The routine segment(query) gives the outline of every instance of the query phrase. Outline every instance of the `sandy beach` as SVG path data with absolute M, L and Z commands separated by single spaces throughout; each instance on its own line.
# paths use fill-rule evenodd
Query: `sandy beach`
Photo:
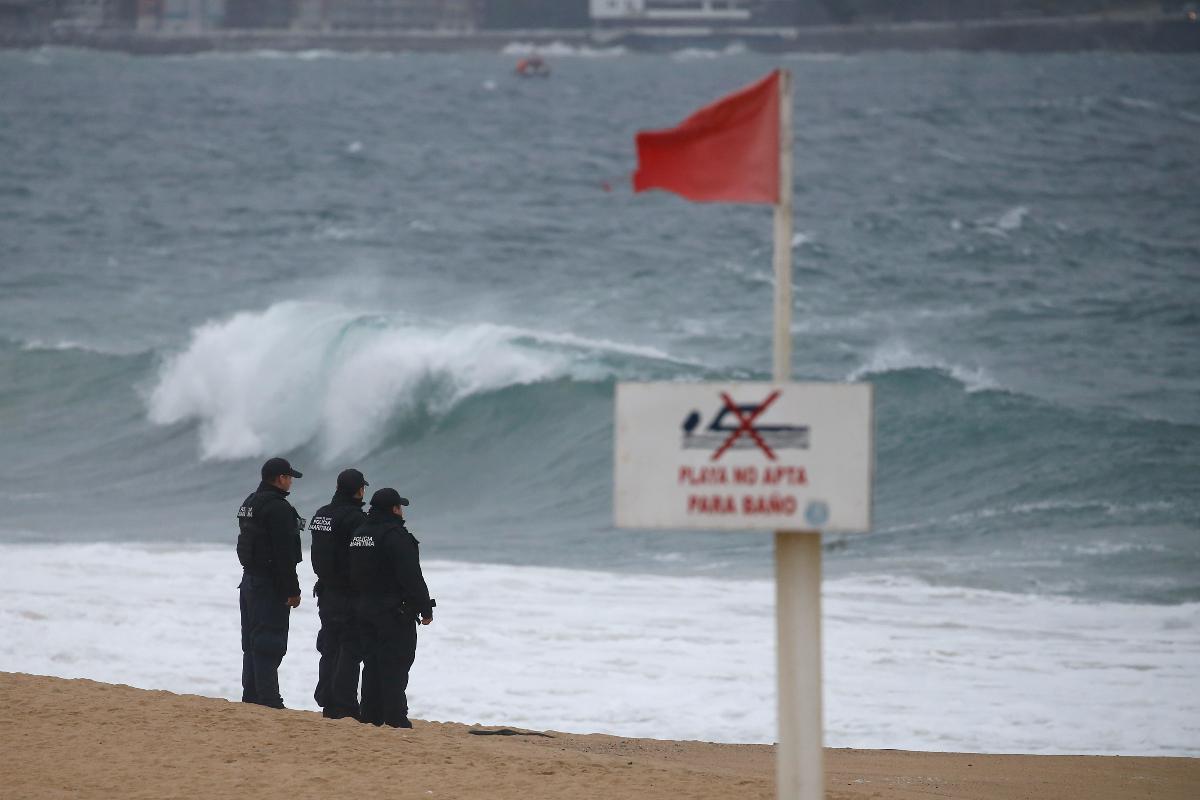
M 215 699 L 77 680 L 0 672 L 0 744 L 5 754 L 0 779 L 6 797 L 25 799 L 202 797 L 311 798 L 367 796 L 481 798 L 773 798 L 773 749 L 769 746 L 665 741 L 480 727 L 457 723 L 417 721 L 413 730 L 375 729 L 350 721 L 326 721 L 313 712 L 271 710 Z M 837 749 L 827 751 L 827 798 L 961 798 L 970 800 L 1192 798 L 1200 784 L 1200 758 L 993 755 Z M 478 735 L 480 731 L 510 731 L 509 735 Z

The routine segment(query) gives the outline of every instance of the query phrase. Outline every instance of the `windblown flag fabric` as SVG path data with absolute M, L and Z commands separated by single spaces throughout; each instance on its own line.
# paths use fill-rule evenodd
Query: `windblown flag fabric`
M 658 189 L 673 192 L 689 200 L 703 202 L 777 203 L 779 198 L 780 103 L 779 90 L 780 74 L 778 69 L 759 81 L 698 110 L 674 128 L 639 132 L 636 137 L 638 168 L 633 177 L 634 192 Z

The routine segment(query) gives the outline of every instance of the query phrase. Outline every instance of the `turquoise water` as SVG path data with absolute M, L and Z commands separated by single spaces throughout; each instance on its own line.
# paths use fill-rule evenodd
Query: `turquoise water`
M 770 575 L 769 536 L 614 531 L 611 521 L 612 392 L 617 379 L 764 379 L 770 372 L 770 209 L 688 204 L 668 195 L 628 193 L 635 130 L 674 124 L 692 109 L 783 64 L 795 73 L 796 203 L 794 350 L 798 378 L 873 381 L 878 405 L 875 532 L 826 540 L 831 575 L 887 573 L 942 585 L 1170 604 L 1200 600 L 1200 186 L 1198 58 L 1133 55 L 882 54 L 776 60 L 765 56 L 558 58 L 551 81 L 516 80 L 510 56 L 274 54 L 147 58 L 64 50 L 0 53 L 0 541 L 232 541 L 232 509 L 253 484 L 263 457 L 285 452 L 306 474 L 295 495 L 304 513 L 323 502 L 339 469 L 352 464 L 413 498 L 412 521 L 436 558 L 628 571 L 749 576 Z

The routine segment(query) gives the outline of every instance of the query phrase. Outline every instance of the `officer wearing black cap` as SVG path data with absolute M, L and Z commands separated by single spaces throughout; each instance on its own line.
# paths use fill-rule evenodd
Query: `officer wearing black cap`
M 350 580 L 358 595 L 356 606 L 364 652 L 363 686 L 364 702 L 360 719 L 365 723 L 410 728 L 406 695 L 409 671 L 415 658 L 417 624 L 430 625 L 435 602 L 431 598 L 420 567 L 418 542 L 405 526 L 402 508 L 410 502 L 391 487 L 373 493 L 366 523 L 355 532 L 349 545 Z M 378 704 L 365 702 L 371 695 L 378 696 Z
M 333 702 L 332 684 L 343 641 L 352 631 L 353 595 L 350 583 L 348 553 L 351 534 L 367 520 L 363 507 L 364 487 L 369 485 L 361 471 L 350 468 L 337 475 L 336 489 L 331 502 L 317 510 L 308 525 L 312 537 L 311 556 L 312 564 L 318 580 L 313 590 L 318 599 L 318 608 L 321 625 L 315 645 L 320 654 L 318 681 L 314 695 L 317 704 L 328 711 L 327 716 L 338 717 L 356 714 L 357 708 L 338 709 Z M 358 682 L 358 661 L 352 666 L 355 690 Z M 347 657 L 353 658 L 353 648 L 346 648 Z
M 302 557 L 300 534 L 304 521 L 287 500 L 294 478 L 303 477 L 286 459 L 275 457 L 263 463 L 259 487 L 243 502 L 238 511 L 239 533 L 236 552 L 244 570 L 240 591 L 243 701 L 278 708 L 283 707 L 278 680 L 278 669 L 286 650 L 291 608 L 300 605 L 300 591 L 296 568 Z

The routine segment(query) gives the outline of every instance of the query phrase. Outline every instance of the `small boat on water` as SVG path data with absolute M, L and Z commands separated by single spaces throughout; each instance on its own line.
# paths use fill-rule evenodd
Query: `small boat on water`
M 550 76 L 550 66 L 539 56 L 534 55 L 519 60 L 516 65 L 515 71 L 518 76 L 527 78 L 530 77 L 540 77 L 544 78 Z

